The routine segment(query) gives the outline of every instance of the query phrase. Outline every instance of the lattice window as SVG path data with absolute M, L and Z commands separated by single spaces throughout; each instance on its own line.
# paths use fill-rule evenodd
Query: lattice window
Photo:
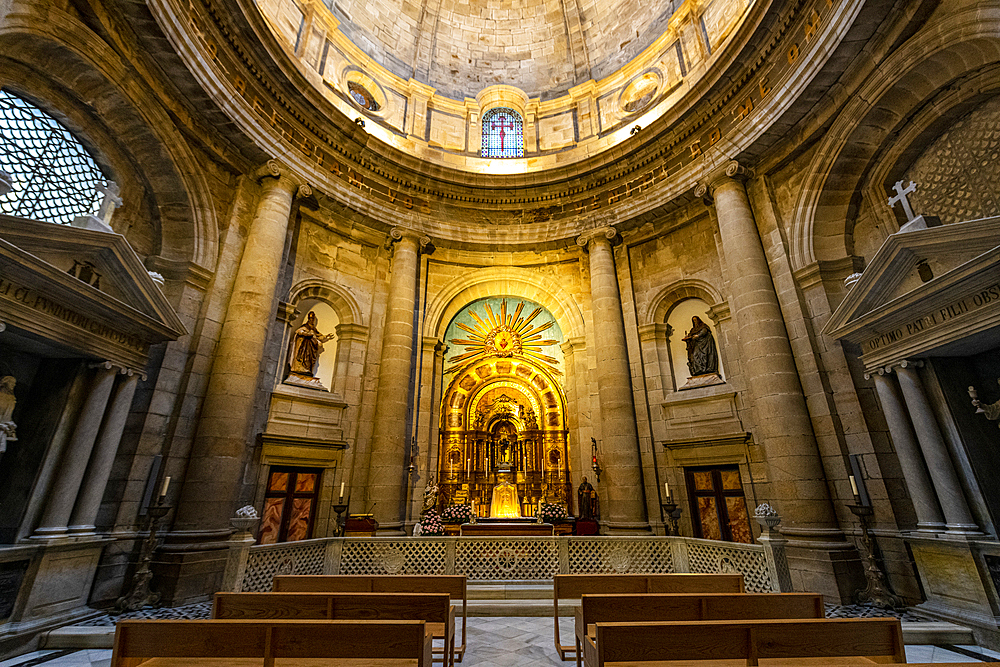
M 482 120 L 482 145 L 481 156 L 487 158 L 518 158 L 524 156 L 524 137 L 522 117 L 514 110 L 502 107 L 498 107 L 487 111 Z
M 13 190 L 0 198 L 0 213 L 49 222 L 68 224 L 78 216 L 97 213 L 101 195 L 96 188 L 105 183 L 105 176 L 81 142 L 58 121 L 34 105 L 6 91 L 0 90 L 0 168 L 12 176 Z

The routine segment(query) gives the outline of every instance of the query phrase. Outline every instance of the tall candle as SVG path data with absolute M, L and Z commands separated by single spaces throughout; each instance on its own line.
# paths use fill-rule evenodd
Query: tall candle
M 665 486 L 664 484 L 665 492 L 665 496 L 669 502 L 670 498 L 670 495 L 669 482 L 665 481 Z
M 170 485 L 171 477 L 166 475 L 163 482 L 160 493 L 160 498 L 163 498 L 167 493 Z
M 851 484 L 852 493 L 855 497 L 859 497 L 859 493 L 855 478 L 852 474 L 849 477 L 850 486 Z
M 341 500 L 343 499 L 344 495 L 345 488 L 345 484 L 343 481 L 340 488 L 340 492 L 339 496 Z

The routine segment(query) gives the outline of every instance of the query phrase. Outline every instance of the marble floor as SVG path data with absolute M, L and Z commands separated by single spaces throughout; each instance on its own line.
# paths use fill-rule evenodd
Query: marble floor
M 468 649 L 461 667 L 531 667 L 570 666 L 576 663 L 559 661 L 554 648 L 551 618 L 531 618 L 475 617 L 468 620 Z M 53 650 L 34 652 L 0 662 L 0 667 L 33 667 L 40 664 L 46 667 L 106 667 L 110 666 L 111 650 Z M 994 660 L 1000 661 L 1000 653 L 976 646 L 945 646 L 920 645 L 906 647 L 907 662 L 955 663 Z M 572 636 L 572 619 L 566 618 L 562 620 L 563 641 L 569 643 Z

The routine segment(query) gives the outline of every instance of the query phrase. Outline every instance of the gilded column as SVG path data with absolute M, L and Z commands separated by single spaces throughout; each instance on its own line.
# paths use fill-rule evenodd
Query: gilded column
M 96 367 L 88 393 L 82 407 L 69 444 L 60 462 L 56 480 L 51 489 L 49 499 L 40 523 L 33 536 L 42 538 L 66 535 L 71 516 L 85 474 L 86 468 L 98 436 L 115 378 L 120 369 L 106 361 Z
M 414 310 L 416 302 L 416 283 L 420 248 L 430 240 L 410 230 L 397 227 L 392 229 L 391 236 L 396 242 L 392 260 L 375 407 L 369 475 L 369 506 L 374 503 L 374 513 L 382 531 L 396 533 L 401 532 L 403 524 L 406 455 L 408 450 L 407 433 L 407 418 L 410 401 L 411 375 L 414 338 Z
M 909 415 L 913 423 L 915 433 L 929 471 L 931 480 L 942 510 L 948 532 L 978 532 L 979 528 L 971 514 L 960 481 L 916 369 L 915 362 L 904 361 L 895 368 Z
M 70 519 L 70 532 L 79 533 L 94 532 L 95 522 L 118 449 L 140 375 L 129 369 L 121 377 L 114 388 L 106 416 L 88 465 L 85 478 Z
M 731 162 L 706 185 L 700 185 L 695 195 L 704 195 L 711 188 L 725 260 L 731 270 L 731 296 L 738 332 L 743 382 L 756 417 L 755 439 L 762 444 L 767 461 L 769 495 L 766 500 L 776 505 L 784 520 L 782 532 L 802 538 L 827 539 L 840 537 L 815 436 L 768 263 L 742 177 L 747 171 L 736 162 Z
M 649 526 L 646 515 L 634 401 L 621 301 L 612 245 L 617 233 L 613 228 L 603 228 L 580 236 L 577 242 L 589 251 L 590 284 L 597 357 L 597 376 L 602 428 L 601 448 L 603 473 L 601 484 L 603 492 L 602 518 L 608 529 L 618 532 L 649 531 Z
M 302 185 L 273 160 L 257 173 L 261 180 L 261 192 L 249 230 L 216 351 L 196 435 L 184 481 L 173 530 L 200 533 L 203 537 L 224 536 L 230 532 L 229 519 L 233 515 L 246 452 L 250 442 L 256 390 L 268 332 L 273 320 L 274 299 L 293 202 L 298 190 L 304 197 L 312 193 L 307 185 Z
M 908 414 L 888 369 L 879 368 L 877 373 L 871 375 L 885 415 L 891 438 L 895 446 L 903 475 L 916 514 L 918 530 L 942 531 L 945 526 L 941 508 L 935 495 L 927 469 Z

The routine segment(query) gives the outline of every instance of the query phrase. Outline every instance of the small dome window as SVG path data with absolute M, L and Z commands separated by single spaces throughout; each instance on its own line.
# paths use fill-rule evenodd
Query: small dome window
M 498 107 L 489 110 L 484 114 L 482 122 L 482 145 L 481 156 L 485 158 L 517 158 L 524 157 L 524 142 L 523 121 L 521 115 L 512 109 L 504 107 Z
M 365 87 L 361 84 L 355 81 L 348 81 L 348 90 L 353 101 L 362 108 L 372 112 L 376 112 L 380 110 L 381 106 L 376 100 L 375 96 Z

